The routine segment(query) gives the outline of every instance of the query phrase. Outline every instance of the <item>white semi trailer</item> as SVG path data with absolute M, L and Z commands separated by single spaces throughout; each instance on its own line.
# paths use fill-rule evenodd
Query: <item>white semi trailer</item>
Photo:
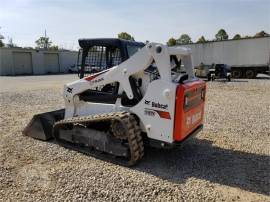
M 259 38 L 255 38 L 235 40 L 212 42 L 185 45 L 183 46 L 191 48 L 193 55 L 194 65 L 198 67 L 201 63 L 208 64 L 226 64 L 231 66 L 231 71 L 232 77 L 237 78 L 255 78 L 258 73 L 265 73 L 269 74 L 270 52 L 270 37 L 263 37 Z

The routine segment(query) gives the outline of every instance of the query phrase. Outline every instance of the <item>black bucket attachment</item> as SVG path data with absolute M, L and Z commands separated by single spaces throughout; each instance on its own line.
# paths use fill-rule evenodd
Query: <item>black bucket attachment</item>
M 50 139 L 53 138 L 53 127 L 55 122 L 60 120 L 64 119 L 64 115 L 65 111 L 64 109 L 60 109 L 60 110 L 53 111 L 40 114 L 34 115 L 31 121 L 30 122 L 23 131 L 23 134 L 37 139 L 43 140 L 45 141 Z

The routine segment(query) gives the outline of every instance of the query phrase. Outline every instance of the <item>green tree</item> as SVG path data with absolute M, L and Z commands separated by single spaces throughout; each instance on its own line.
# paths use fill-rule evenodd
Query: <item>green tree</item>
M 45 49 L 49 49 L 52 44 L 52 41 L 50 41 L 49 37 L 40 37 L 39 39 L 35 41 L 37 49 L 38 48 Z
M 204 36 L 201 36 L 197 41 L 197 43 L 205 43 L 206 41 L 206 40 Z
M 176 39 L 172 37 L 172 38 L 169 39 L 167 43 L 168 46 L 175 46 L 176 44 Z
M 1 39 L 0 40 L 0 47 L 4 47 L 4 45 L 5 45 Z
M 220 29 L 216 35 L 215 36 L 217 41 L 226 40 L 229 38 L 229 37 L 225 30 L 224 29 Z
M 124 32 L 122 32 L 118 34 L 118 38 L 121 39 L 135 41 L 134 37 L 129 34 L 130 33 Z
M 252 36 L 247 35 L 241 38 L 247 39 L 252 38 L 254 38 Z
M 269 37 L 270 35 L 264 31 L 263 30 L 260 32 L 256 33 L 254 37 L 256 38 L 257 37 Z
M 241 35 L 240 34 L 236 34 L 233 38 L 234 40 L 238 40 L 241 39 Z
M 177 40 L 177 44 L 187 44 L 192 43 L 192 41 L 189 35 L 187 34 L 182 34 Z
M 55 51 L 59 50 L 59 47 L 57 45 L 53 45 L 49 47 L 49 50 Z

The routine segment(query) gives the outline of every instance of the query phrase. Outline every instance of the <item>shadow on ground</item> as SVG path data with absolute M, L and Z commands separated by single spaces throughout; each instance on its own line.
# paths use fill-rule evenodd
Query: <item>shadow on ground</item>
M 176 183 L 182 183 L 186 180 L 191 177 L 197 178 L 220 184 L 239 188 L 247 191 L 254 192 L 266 195 L 270 195 L 270 157 L 268 156 L 254 154 L 224 149 L 218 147 L 212 146 L 212 142 L 198 139 L 191 140 L 180 149 L 166 150 L 162 150 L 151 148 L 147 148 L 145 157 L 139 165 L 135 169 L 146 172 L 163 179 Z
M 231 150 L 213 146 L 211 141 L 194 138 L 187 141 L 182 147 L 168 150 L 164 149 L 158 149 L 147 147 L 145 149 L 145 155 L 141 162 L 136 166 L 130 168 L 132 169 L 148 173 L 157 177 L 180 185 L 190 178 L 195 178 L 205 180 L 222 185 L 239 188 L 248 191 L 270 196 L 270 156 Z M 51 140 L 51 143 L 57 144 L 55 141 Z

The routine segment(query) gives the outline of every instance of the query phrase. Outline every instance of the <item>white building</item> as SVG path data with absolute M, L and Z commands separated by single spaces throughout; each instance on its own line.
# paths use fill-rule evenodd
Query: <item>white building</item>
M 0 75 L 33 75 L 47 74 L 64 73 L 68 72 L 69 67 L 76 64 L 77 56 L 77 52 L 73 51 L 49 51 L 28 49 L 18 48 L 0 48 Z

